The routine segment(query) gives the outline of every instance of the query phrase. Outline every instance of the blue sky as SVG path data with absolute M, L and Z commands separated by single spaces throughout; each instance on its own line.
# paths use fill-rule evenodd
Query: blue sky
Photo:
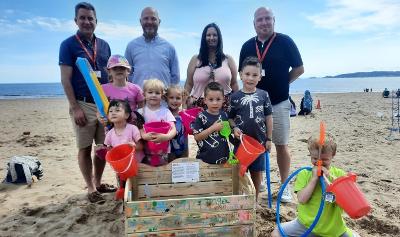
M 232 55 L 237 62 L 241 46 L 246 40 L 255 35 L 252 21 L 255 9 L 260 6 L 267 6 L 273 9 L 276 18 L 275 31 L 287 34 L 293 38 L 302 54 L 305 70 L 303 77 L 333 75 L 357 71 L 390 70 L 400 70 L 400 0 L 309 0 L 305 1 L 293 0 L 258 1 L 252 0 L 175 0 L 139 1 L 135 0 L 101 1 L 88 1 L 96 7 L 98 22 L 96 35 L 109 42 L 113 54 L 124 54 L 127 43 L 143 33 L 139 21 L 141 10 L 148 5 L 158 9 L 161 20 L 159 34 L 171 42 L 176 48 L 180 62 L 181 80 L 185 80 L 187 65 L 191 57 L 198 52 L 202 30 L 207 23 L 215 22 L 221 27 L 225 53 Z M 28 0 L 15 0 L 11 1 L 0 1 L 0 63 L 0 83 L 43 82 L 59 82 L 58 52 L 60 42 L 76 32 L 77 27 L 73 21 L 75 4 L 80 1 Z

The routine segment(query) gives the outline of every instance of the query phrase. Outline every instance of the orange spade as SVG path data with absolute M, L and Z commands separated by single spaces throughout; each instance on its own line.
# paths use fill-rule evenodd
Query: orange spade
M 319 158 L 317 162 L 317 175 L 320 176 L 322 175 L 322 160 L 320 158 L 321 151 L 323 144 L 324 146 L 325 140 L 325 124 L 322 120 L 320 123 L 320 129 L 319 146 Z

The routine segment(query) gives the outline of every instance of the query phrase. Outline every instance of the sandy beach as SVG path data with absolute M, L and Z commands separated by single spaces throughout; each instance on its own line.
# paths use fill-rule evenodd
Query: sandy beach
M 77 164 L 75 140 L 68 112 L 68 105 L 66 99 L 36 99 L 24 100 L 0 100 L 0 105 L 3 111 L 0 121 L 2 128 L 0 135 L 0 179 L 3 180 L 6 174 L 6 163 L 13 155 L 28 155 L 37 156 L 42 163 L 45 177 L 29 186 L 0 183 L 0 236 L 123 236 L 124 231 L 122 203 L 113 201 L 113 194 L 106 195 L 107 201 L 104 205 L 90 204 L 86 198 L 86 188 Z M 318 132 L 320 120 L 326 121 L 328 131 L 334 135 L 338 144 L 338 151 L 334 161 L 334 165 L 358 174 L 357 182 L 374 209 L 368 216 L 355 220 L 346 217 L 347 224 L 362 236 L 400 236 L 400 201 L 398 197 L 400 192 L 400 140 L 387 140 L 391 123 L 391 99 L 383 99 L 380 93 L 344 93 L 342 94 L 313 94 L 314 102 L 320 99 L 322 109 L 313 111 L 311 115 L 291 118 L 290 148 L 292 157 L 291 171 L 310 164 L 306 143 L 307 138 L 312 134 Z M 257 229 L 259 236 L 268 236 L 275 224 L 275 207 L 269 209 L 264 206 L 266 201 L 261 199 L 260 203 L 263 207 L 258 210 Z M 275 193 L 278 188 L 278 173 L 274 149 L 271 155 L 271 167 L 272 187 Z M 295 203 L 282 205 L 282 220 L 292 220 L 296 213 Z M 104 174 L 104 182 L 115 184 L 115 175 L 108 165 Z M 190 155 L 193 157 L 197 148 L 192 138 L 190 144 Z M 301 96 L 294 94 L 293 98 L 299 107 Z M 398 132 L 394 138 L 400 139 Z

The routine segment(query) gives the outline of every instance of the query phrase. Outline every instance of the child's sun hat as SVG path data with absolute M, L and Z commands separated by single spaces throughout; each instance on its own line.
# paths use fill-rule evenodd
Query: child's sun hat
M 118 55 L 112 55 L 109 59 L 107 63 L 107 69 L 110 69 L 116 67 L 124 67 L 128 69 L 131 69 L 131 67 L 128 61 L 124 56 Z

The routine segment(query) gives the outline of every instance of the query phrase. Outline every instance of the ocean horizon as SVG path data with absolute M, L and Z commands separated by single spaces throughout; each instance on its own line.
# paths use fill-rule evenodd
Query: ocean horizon
M 365 77 L 363 78 L 301 78 L 297 80 L 290 85 L 290 94 L 302 94 L 305 90 L 309 90 L 312 93 L 340 93 L 363 92 L 365 88 L 372 89 L 373 92 L 381 92 L 387 87 L 390 91 L 400 89 L 400 77 Z M 41 98 L 65 98 L 63 87 L 58 81 L 53 83 L 8 83 L 0 84 L 0 99 L 18 99 Z M 181 81 L 179 85 L 183 86 L 186 81 Z M 241 87 L 241 82 L 239 79 L 239 87 Z

